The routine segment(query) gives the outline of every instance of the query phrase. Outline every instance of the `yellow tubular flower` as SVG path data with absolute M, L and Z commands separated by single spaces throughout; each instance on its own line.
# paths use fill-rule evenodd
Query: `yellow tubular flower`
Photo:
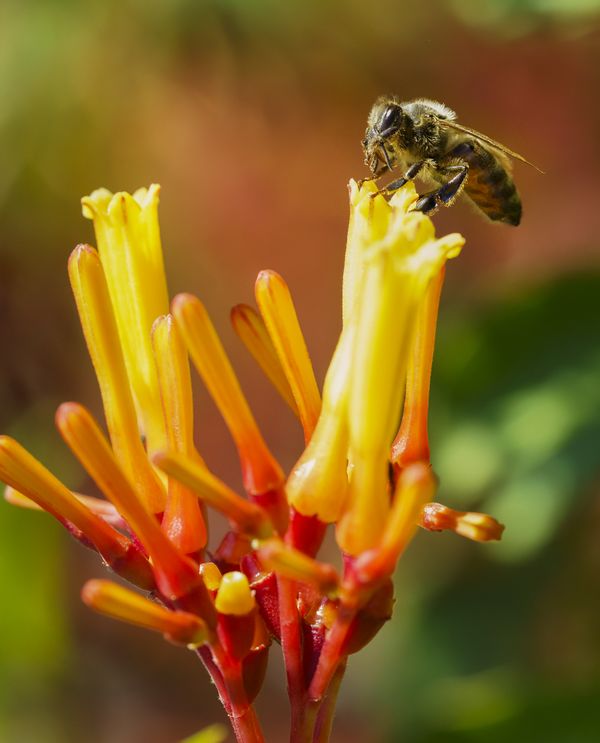
M 378 192 L 377 185 L 372 181 L 367 181 L 361 187 L 352 179 L 349 184 L 350 206 L 350 215 L 343 275 L 343 301 L 342 314 L 344 324 L 351 318 L 362 281 L 364 270 L 364 257 L 374 243 L 384 238 L 390 227 L 392 212 L 384 198 L 373 198 Z M 418 196 L 411 182 L 396 193 L 393 200 L 396 209 L 405 213 Z
M 179 294 L 173 301 L 173 313 L 194 364 L 220 411 L 236 444 L 241 462 L 245 489 L 253 496 L 278 489 L 283 482 L 283 472 L 270 452 L 261 434 L 220 340 L 204 306 L 200 300 L 190 294 Z
M 168 441 L 170 449 L 196 459 L 200 467 L 204 462 L 196 450 L 193 438 L 193 406 L 190 373 L 186 349 L 171 315 L 166 315 L 157 319 L 153 327 L 152 337 Z M 207 531 L 204 518 L 197 497 L 185 485 L 169 477 L 168 494 L 162 526 L 171 539 L 184 553 L 191 554 L 204 548 L 207 541 Z
M 96 611 L 112 618 L 164 634 L 169 640 L 181 644 L 197 646 L 205 643 L 208 638 L 208 631 L 204 621 L 192 614 L 182 611 L 172 611 L 126 588 L 107 580 L 90 580 L 83 587 L 81 597 L 85 604 Z
M 273 344 L 262 317 L 249 305 L 241 304 L 235 306 L 231 312 L 231 321 L 235 332 L 276 389 L 295 415 L 299 415 L 297 406 L 289 384 L 287 380 Z
M 139 497 L 150 512 L 159 513 L 164 510 L 165 500 L 164 488 L 148 459 L 141 440 L 135 411 L 112 307 L 102 266 L 98 254 L 88 246 L 79 245 L 72 253 L 69 260 L 69 276 L 84 334 L 100 388 L 107 425 L 115 455 L 136 487 Z
M 407 212 L 410 201 L 406 195 L 415 189 L 409 184 L 387 203 L 381 195 L 372 198 L 371 189 L 364 188 L 353 209 L 362 216 L 365 199 L 372 203 L 372 235 L 369 248 L 362 257 L 360 286 L 351 311 L 356 314 L 356 332 L 353 348 L 348 410 L 349 454 L 352 470 L 347 507 L 338 525 L 337 538 L 342 549 L 353 556 L 374 547 L 382 534 L 389 512 L 388 473 L 389 449 L 400 415 L 409 352 L 419 305 L 432 278 L 440 269 L 446 258 L 459 252 L 464 240 L 456 233 L 436 241 L 432 221 L 420 212 Z M 360 247 L 352 247 L 351 254 L 356 254 Z
M 255 295 L 259 308 L 296 402 L 303 428 L 306 442 L 310 440 L 318 418 L 321 406 L 321 401 L 311 362 L 288 286 L 280 275 L 273 271 L 261 271 L 255 284 Z
M 347 409 L 348 397 L 348 384 L 352 358 L 354 323 L 348 322 L 345 326 L 326 375 L 323 391 L 322 409 L 316 428 L 308 445 L 291 471 L 286 484 L 286 491 L 289 503 L 304 516 L 316 516 L 325 523 L 334 523 L 338 518 L 345 500 L 348 488 L 347 467 L 348 439 Z
M 151 327 L 157 317 L 167 313 L 169 308 L 166 280 L 164 271 L 158 219 L 159 186 L 155 184 L 148 189 L 139 189 L 133 196 L 123 192 L 113 194 L 103 188 L 82 199 L 83 215 L 93 220 L 98 249 L 105 273 L 138 417 L 150 453 L 164 448 L 166 440 L 157 378 L 150 338 Z

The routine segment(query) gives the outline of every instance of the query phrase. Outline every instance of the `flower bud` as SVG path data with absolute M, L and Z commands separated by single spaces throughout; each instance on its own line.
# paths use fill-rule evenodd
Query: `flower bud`
M 505 527 L 494 518 L 486 514 L 474 512 L 463 512 L 452 509 L 437 503 L 429 503 L 423 507 L 419 521 L 419 525 L 427 530 L 434 531 L 450 530 L 461 536 L 465 537 L 474 541 L 483 542 L 500 540 Z
M 256 603 L 246 576 L 242 572 L 233 571 L 223 575 L 215 600 L 215 607 L 218 613 L 217 632 L 220 641 L 228 655 L 234 660 L 242 660 L 250 652 L 255 632 L 255 625 Z

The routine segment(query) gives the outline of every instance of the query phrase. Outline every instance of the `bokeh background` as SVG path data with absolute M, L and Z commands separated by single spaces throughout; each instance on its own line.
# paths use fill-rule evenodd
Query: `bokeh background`
M 359 145 L 370 103 L 382 92 L 438 98 L 457 110 L 461 120 L 521 152 L 547 172 L 544 176 L 518 163 L 515 170 L 524 203 L 524 223 L 516 229 L 488 224 L 463 203 L 435 217 L 439 230 L 460 230 L 468 239 L 463 255 L 448 268 L 434 371 L 431 421 L 434 465 L 442 480 L 440 499 L 452 506 L 488 510 L 508 525 L 500 545 L 474 545 L 451 535 L 420 534 L 398 570 L 396 616 L 367 650 L 353 658 L 343 691 L 334 740 L 340 743 L 493 743 L 504 740 L 592 743 L 600 731 L 600 343 L 600 2 L 596 0 L 302 0 L 120 0 L 2 0 L 0 15 L 0 429 L 17 437 L 75 488 L 89 487 L 52 427 L 54 409 L 62 400 L 77 399 L 99 411 L 99 398 L 68 287 L 65 259 L 76 242 L 93 241 L 91 227 L 80 215 L 79 198 L 99 186 L 131 190 L 154 181 L 162 183 L 161 223 L 171 291 L 197 292 L 208 305 L 276 455 L 289 468 L 299 452 L 302 440 L 294 421 L 233 337 L 227 318 L 232 304 L 252 300 L 253 280 L 262 267 L 278 269 L 290 283 L 319 379 L 323 377 L 340 325 L 340 282 L 347 216 L 346 181 L 366 175 Z M 102 569 L 49 518 L 0 504 L 0 740 L 4 743 L 174 743 L 223 716 L 203 670 L 191 654 L 89 612 L 79 602 L 80 585 Z M 239 485 L 238 465 L 227 432 L 203 390 L 198 385 L 198 445 L 212 467 L 233 485 Z M 274 670 L 258 702 L 273 742 L 285 741 L 286 705 L 281 672 Z

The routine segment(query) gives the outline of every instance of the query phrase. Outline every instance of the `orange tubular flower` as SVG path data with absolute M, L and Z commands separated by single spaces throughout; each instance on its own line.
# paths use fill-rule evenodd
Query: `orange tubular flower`
M 203 304 L 192 295 L 180 294 L 173 300 L 173 312 L 194 364 L 223 416 L 238 449 L 242 466 L 245 487 L 250 494 L 260 494 L 279 488 L 283 481 L 283 473 L 268 449 L 261 434 L 227 356 Z
M 73 492 L 72 495 L 93 513 L 98 516 L 111 525 L 122 527 L 124 522 L 119 513 L 112 503 L 100 498 L 88 496 Z M 11 504 L 25 509 L 41 511 L 46 510 L 19 491 L 7 485 L 4 496 L 6 501 Z
M 397 467 L 401 468 L 415 462 L 423 461 L 428 462 L 430 458 L 428 435 L 428 419 L 429 391 L 439 304 L 445 273 L 444 265 L 437 276 L 432 279 L 418 313 L 417 322 L 408 364 L 404 410 L 400 428 L 392 446 L 392 460 Z
M 65 403 L 57 410 L 56 423 L 64 439 L 101 490 L 120 512 L 141 542 L 151 558 L 157 583 L 162 593 L 170 600 L 176 600 L 188 594 L 203 584 L 194 563 L 183 556 L 162 530 L 157 520 L 145 509 L 136 492 L 119 466 L 108 443 L 90 413 L 77 403 Z
M 280 362 L 277 353 L 263 319 L 253 308 L 248 305 L 241 304 L 235 306 L 231 312 L 231 320 L 234 330 L 268 378 L 295 415 L 299 415 L 295 399 Z
M 90 541 L 114 571 L 145 588 L 152 588 L 154 584 L 148 564 L 129 539 L 117 531 L 82 503 L 56 478 L 38 461 L 14 440 L 6 436 L 0 436 L 0 479 L 23 494 L 62 522 L 74 525 L 81 535 Z
M 171 315 L 166 315 L 158 318 L 153 326 L 152 337 L 168 442 L 170 448 L 196 460 L 198 466 L 203 466 L 203 461 L 196 449 L 193 439 L 193 408 L 191 383 L 187 353 Z M 182 552 L 192 554 L 200 551 L 205 547 L 207 540 L 207 531 L 205 521 L 195 494 L 177 480 L 169 477 L 167 501 L 162 523 L 162 527 Z
M 406 548 L 416 532 L 424 504 L 432 497 L 436 487 L 435 478 L 429 466 L 424 463 L 417 463 L 405 468 L 399 479 L 395 491 L 389 519 L 383 532 L 380 543 L 373 549 L 364 553 L 356 560 L 355 571 L 361 583 L 376 582 L 383 577 L 391 575 L 395 568 L 397 560 Z
M 202 301 L 189 294 L 180 294 L 173 299 L 172 310 L 193 362 L 221 413 L 236 445 L 241 463 L 244 486 L 252 499 L 267 510 L 274 526 L 283 534 L 287 525 L 288 509 L 282 487 L 284 478 L 283 472 L 268 448 L 242 391 L 238 380 Z
M 181 611 L 171 611 L 121 586 L 106 580 L 90 580 L 84 586 L 81 593 L 83 602 L 98 612 L 118 620 L 162 633 L 168 639 L 174 643 L 195 646 L 201 645 L 207 642 L 209 634 L 205 623 L 193 614 Z
M 247 532 L 252 536 L 261 537 L 269 536 L 272 532 L 272 527 L 263 509 L 239 496 L 204 467 L 194 460 L 175 453 L 159 453 L 153 458 L 157 465 L 165 472 L 185 484 L 200 498 L 234 522 L 240 531 Z
M 252 702 L 264 680 L 271 639 L 282 644 L 291 709 L 291 743 L 328 740 L 336 697 L 348 656 L 368 643 L 390 618 L 394 601 L 393 570 L 419 527 L 432 531 L 449 530 L 478 542 L 499 539 L 504 527 L 486 514 L 457 511 L 433 502 L 437 481 L 430 465 L 427 423 L 429 388 L 439 301 L 446 261 L 459 253 L 464 241 L 458 233 L 436 238 L 431 218 L 412 210 L 417 194 L 410 182 L 386 200 L 373 183 L 350 183 L 350 222 L 343 279 L 342 329 L 320 394 L 289 289 L 282 277 L 272 271 L 260 271 L 255 288 L 259 312 L 238 304 L 231 313 L 233 328 L 303 426 L 305 444 L 287 478 L 268 448 L 203 303 L 189 293 L 176 296 L 169 310 L 158 223 L 158 185 L 129 194 L 98 190 L 82 200 L 84 216 L 93 219 L 99 249 L 78 245 L 69 259 L 69 275 L 81 323 L 102 396 L 108 439 L 87 409 L 75 402 L 62 403 L 55 416 L 58 430 L 107 500 L 74 494 L 13 439 L 0 435 L 0 477 L 8 486 L 5 499 L 16 506 L 45 509 L 82 542 L 94 548 L 115 572 L 150 593 L 146 597 L 105 580 L 88 581 L 81 594 L 86 605 L 108 616 L 162 633 L 167 640 L 193 648 L 211 675 L 239 743 L 265 743 Z M 194 442 L 194 412 L 188 354 L 221 413 L 239 452 L 246 498 L 210 472 Z M 329 524 L 334 526 L 343 572 L 317 557 Z M 206 514 L 213 508 L 231 523 L 219 545 L 209 546 Z
M 293 548 L 276 538 L 272 538 L 261 543 L 257 551 L 258 557 L 265 568 L 289 579 L 316 586 L 326 595 L 335 592 L 339 584 L 339 577 L 333 566 L 320 562 L 309 557 L 297 549 Z
M 262 316 L 293 394 L 302 424 L 306 443 L 310 440 L 318 418 L 321 406 L 320 396 L 304 338 L 298 320 L 289 289 L 281 276 L 273 271 L 261 271 L 256 281 L 255 290 L 256 299 Z

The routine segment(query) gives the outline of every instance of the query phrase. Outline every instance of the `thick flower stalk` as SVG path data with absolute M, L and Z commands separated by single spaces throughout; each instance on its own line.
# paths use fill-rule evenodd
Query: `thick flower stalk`
M 260 271 L 256 284 L 257 310 L 244 304 L 233 308 L 231 319 L 235 331 L 301 424 L 306 446 L 286 477 L 266 443 L 204 304 L 191 294 L 178 295 L 169 306 L 158 223 L 158 185 L 129 194 L 99 190 L 82 200 L 84 216 L 93 220 L 98 248 L 79 245 L 69 259 L 69 278 L 103 402 L 106 431 L 80 403 L 61 404 L 55 418 L 60 433 L 105 499 L 74 493 L 13 439 L 0 436 L 0 478 L 7 484 L 6 499 L 13 505 L 47 511 L 134 589 L 106 580 L 91 580 L 81 590 L 84 602 L 104 615 L 156 631 L 198 655 L 212 678 L 239 742 L 265 740 L 252 703 L 263 683 L 271 641 L 282 644 L 291 704 L 291 743 L 324 743 L 329 739 L 337 694 L 350 655 L 366 645 L 392 615 L 394 566 L 420 527 L 432 531 L 449 530 L 479 542 L 500 538 L 503 527 L 487 515 L 456 511 L 433 501 L 438 484 L 430 465 L 427 426 L 429 387 L 439 303 L 446 262 L 460 253 L 464 240 L 458 233 L 436 238 L 430 218 L 411 209 L 417 194 L 409 183 L 387 201 L 371 182 L 360 186 L 351 181 L 349 227 L 343 289 L 343 327 L 320 391 L 290 291 L 282 277 L 271 271 Z M 196 448 L 189 357 L 219 409 L 239 455 L 245 492 L 241 495 L 212 473 Z M 342 573 L 317 557 L 329 526 L 334 529 L 344 565 Z M 226 517 L 231 527 L 219 544 L 209 546 L 207 514 L 214 509 Z

